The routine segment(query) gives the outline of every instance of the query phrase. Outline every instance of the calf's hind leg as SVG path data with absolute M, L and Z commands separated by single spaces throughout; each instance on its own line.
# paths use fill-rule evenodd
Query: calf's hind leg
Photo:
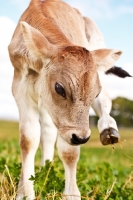
M 53 160 L 54 152 L 54 148 L 56 140 L 57 134 L 57 130 L 50 116 L 46 110 L 44 109 L 40 109 L 41 111 L 40 116 L 41 132 L 41 140 L 42 156 L 42 166 L 44 165 L 46 160 L 52 161 Z
M 80 151 L 80 146 L 72 146 L 70 145 L 66 142 L 59 136 L 58 135 L 57 144 L 58 152 L 59 156 L 63 163 L 65 170 L 65 189 L 64 191 L 63 200 L 79 200 L 81 199 L 79 190 L 77 186 L 76 179 L 76 168 L 79 157 Z

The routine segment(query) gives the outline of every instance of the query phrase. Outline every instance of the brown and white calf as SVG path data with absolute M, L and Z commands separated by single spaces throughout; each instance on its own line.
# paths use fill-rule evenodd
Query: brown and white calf
M 64 199 L 71 200 L 80 200 L 80 194 L 76 182 L 76 167 L 80 152 L 80 145 L 88 141 L 90 137 L 89 121 L 88 118 L 90 106 L 92 106 L 99 117 L 98 126 L 101 141 L 104 145 L 118 142 L 119 136 L 116 123 L 113 118 L 109 115 L 111 107 L 111 101 L 103 86 L 101 85 L 98 73 L 99 69 L 106 71 L 112 67 L 121 54 L 121 50 L 114 50 L 106 49 L 102 35 L 95 24 L 91 19 L 83 17 L 80 12 L 60 0 L 32 0 L 29 6 L 21 17 L 14 33 L 9 48 L 9 52 L 11 61 L 14 67 L 14 75 L 12 87 L 13 94 L 19 110 L 20 122 L 20 143 L 22 158 L 22 169 L 21 176 L 18 188 L 17 200 L 22 200 L 25 195 L 28 200 L 32 200 L 35 198 L 32 183 L 29 179 L 31 175 L 34 175 L 34 156 L 40 143 L 42 150 L 42 166 L 47 159 L 52 160 L 54 153 L 54 145 L 57 137 L 57 146 L 60 157 L 64 165 L 65 171 L 65 187 L 64 194 L 69 195 Z

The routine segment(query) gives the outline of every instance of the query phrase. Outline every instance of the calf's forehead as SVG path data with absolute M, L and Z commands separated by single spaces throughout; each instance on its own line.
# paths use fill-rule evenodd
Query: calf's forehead
M 89 75 L 84 77 L 93 76 L 94 73 L 97 73 L 97 69 L 92 56 L 90 52 L 84 48 L 76 46 L 68 46 L 58 52 L 58 54 L 53 57 L 52 60 L 53 67 L 51 69 L 51 74 L 53 71 L 53 74 L 57 75 L 59 74 L 63 76 L 64 76 L 67 74 L 71 74 L 73 77 L 74 78 L 80 81 L 81 77 L 83 77 L 85 73 Z
M 60 64 L 62 68 L 71 68 L 76 72 L 82 75 L 84 73 L 89 70 L 91 70 L 91 68 L 95 68 L 93 58 L 90 52 L 86 49 L 81 47 L 75 46 L 69 46 L 65 48 L 58 53 L 58 61 Z

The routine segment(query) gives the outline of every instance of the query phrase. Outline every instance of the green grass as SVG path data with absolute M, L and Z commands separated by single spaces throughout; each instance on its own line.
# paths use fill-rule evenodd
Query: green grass
M 18 132 L 19 128 L 18 122 L 4 121 L 0 121 L 0 141 L 7 139 L 7 140 L 12 139 L 18 139 L 19 137 L 19 136 Z
M 81 192 L 82 199 L 91 200 L 107 200 L 105 199 L 114 200 L 133 200 L 133 129 L 120 129 L 121 140 L 120 144 L 117 144 L 113 146 L 102 146 L 99 140 L 99 136 L 97 128 L 92 128 L 92 135 L 90 141 L 85 145 L 81 147 L 81 154 L 80 159 L 78 163 L 77 170 L 77 180 L 78 186 Z M 18 123 L 14 122 L 8 122 L 0 121 L 0 188 L 0 200 L 15 200 L 16 190 L 17 192 L 17 186 L 19 179 L 21 167 L 21 159 L 20 155 L 19 142 Z M 47 163 L 45 167 L 40 168 L 40 162 L 41 154 L 39 149 L 36 156 L 36 173 L 35 177 L 30 178 L 34 181 L 35 190 L 37 198 L 42 200 L 53 199 L 57 200 L 61 199 L 61 193 L 63 192 L 64 184 L 64 171 L 63 166 L 57 155 L 57 150 L 55 153 L 55 158 L 53 163 Z

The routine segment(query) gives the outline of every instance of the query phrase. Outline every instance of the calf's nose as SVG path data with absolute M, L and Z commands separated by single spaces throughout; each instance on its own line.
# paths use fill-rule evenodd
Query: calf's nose
M 81 138 L 76 135 L 77 134 L 72 134 L 71 143 L 74 145 L 78 145 L 86 143 L 90 138 L 90 136 L 86 138 Z

